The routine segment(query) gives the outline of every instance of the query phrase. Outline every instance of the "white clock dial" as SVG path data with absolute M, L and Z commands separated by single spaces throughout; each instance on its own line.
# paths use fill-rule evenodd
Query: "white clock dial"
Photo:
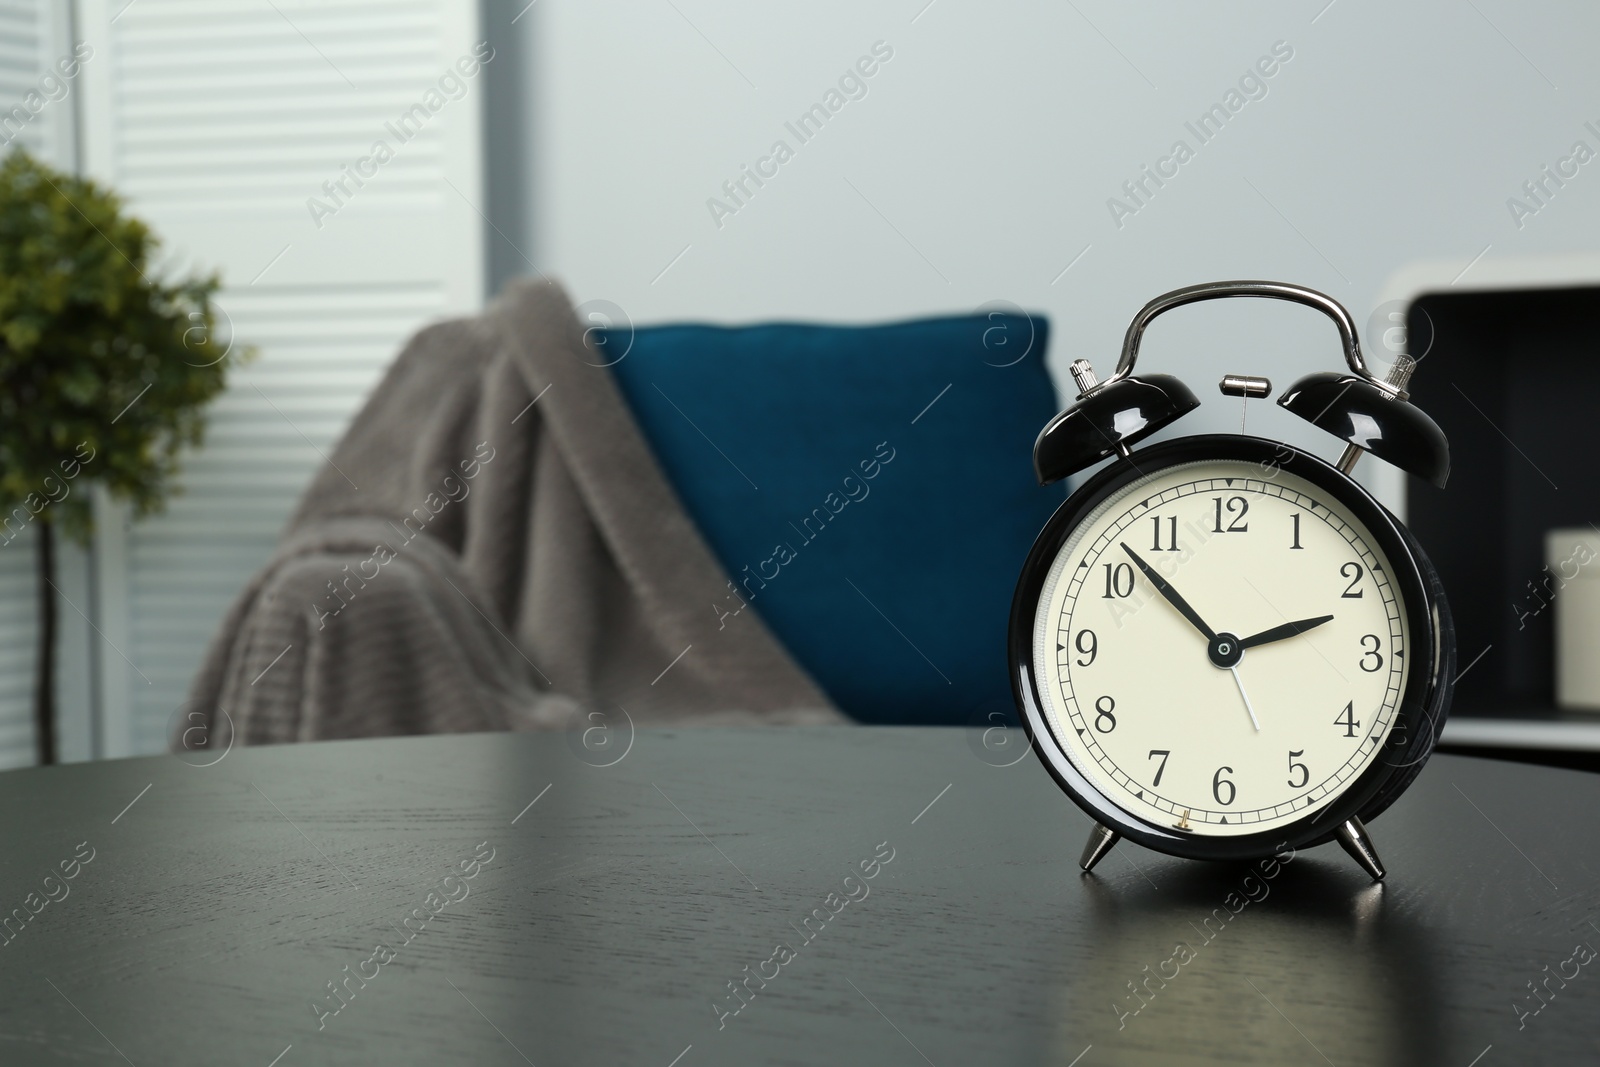
M 1215 836 L 1257 833 L 1302 819 L 1338 798 L 1376 758 L 1395 723 L 1407 677 L 1410 624 L 1387 557 L 1366 526 L 1324 489 L 1271 465 L 1218 459 L 1160 468 L 1124 487 L 1092 511 L 1072 532 L 1049 569 L 1033 625 L 1033 646 L 1043 712 L 1057 743 L 1078 770 L 1117 806 L 1150 824 Z

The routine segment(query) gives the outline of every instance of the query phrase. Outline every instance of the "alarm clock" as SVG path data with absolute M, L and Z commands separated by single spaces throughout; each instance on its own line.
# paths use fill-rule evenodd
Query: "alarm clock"
M 1456 643 L 1444 592 L 1425 552 L 1402 523 L 1349 475 L 1366 451 L 1440 487 L 1449 473 L 1448 443 L 1436 423 L 1407 400 L 1412 361 L 1402 355 L 1383 379 L 1368 370 L 1350 313 L 1330 296 L 1297 285 L 1264 281 L 1226 281 L 1180 288 L 1149 301 L 1131 321 L 1115 372 L 1101 382 L 1086 359 L 1070 365 L 1079 396 L 1040 431 L 1032 458 L 1041 485 L 1112 459 L 1068 497 L 1043 528 L 1025 561 L 1013 601 L 1008 642 L 1013 693 L 1033 749 L 1061 789 L 1096 822 L 1079 864 L 1087 873 L 1122 838 L 1180 858 L 1254 860 L 1335 840 L 1377 881 L 1385 871 L 1366 828 L 1420 773 L 1449 711 Z M 1232 433 L 1184 437 L 1137 449 L 1131 446 L 1200 406 L 1195 394 L 1173 375 L 1134 375 L 1142 333 L 1156 316 L 1185 304 L 1232 296 L 1294 301 L 1325 313 L 1338 329 L 1348 372 L 1317 372 L 1299 380 L 1278 398 L 1278 404 L 1346 443 L 1333 463 L 1285 443 Z M 1219 389 L 1248 403 L 1272 391 L 1265 378 L 1228 374 Z

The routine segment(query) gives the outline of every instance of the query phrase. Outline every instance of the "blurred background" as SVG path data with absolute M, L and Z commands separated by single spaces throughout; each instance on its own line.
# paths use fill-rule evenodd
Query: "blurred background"
M 974 310 L 998 300 L 1050 320 L 1049 364 L 1061 394 L 1074 357 L 1109 373 L 1129 318 L 1152 295 L 1197 281 L 1261 276 L 1327 291 L 1353 310 L 1375 364 L 1399 349 L 1420 296 L 1491 345 L 1446 374 L 1446 324 L 1416 374 L 1417 394 L 1458 446 L 1453 508 L 1422 540 L 1472 521 L 1498 532 L 1456 554 L 1463 571 L 1486 553 L 1503 562 L 1460 650 L 1505 704 L 1549 703 L 1548 646 L 1522 663 L 1497 633 L 1515 623 L 1523 579 L 1539 580 L 1547 528 L 1596 520 L 1580 424 L 1597 400 L 1581 378 L 1554 428 L 1539 394 L 1492 408 L 1517 380 L 1552 379 L 1550 344 L 1578 363 L 1595 346 L 1583 321 L 1594 301 L 1488 304 L 1469 295 L 1582 289 L 1600 281 L 1600 167 L 1574 145 L 1600 150 L 1600 78 L 1591 57 L 1600 11 L 1588 5 L 1469 0 L 1388 5 L 1365 0 L 1179 5 L 932 0 L 752 7 L 723 0 L 536 0 L 532 3 L 128 0 L 0 1 L 0 140 L 116 189 L 163 240 L 163 263 L 222 275 L 216 303 L 229 338 L 260 353 L 233 371 L 165 514 L 138 520 L 99 490 L 91 545 L 60 548 L 59 736 L 66 761 L 158 752 L 226 606 L 267 558 L 294 503 L 405 338 L 424 322 L 479 310 L 507 279 L 541 271 L 561 280 L 595 325 L 792 320 L 864 323 Z M 1267 375 L 1278 385 L 1340 363 L 1334 335 L 1323 318 L 1293 305 L 1225 301 L 1165 316 L 1149 333 L 1140 365 L 1182 375 L 1206 403 L 1177 433 L 1237 430 L 1242 409 L 1212 389 L 1223 373 Z M 29 534 L 0 547 L 0 766 L 34 762 L 35 547 Z M 1333 456 L 1336 442 L 1270 404 L 1253 405 L 1247 430 Z M 1560 506 L 1509 541 L 1505 492 L 1543 477 Z M 820 130 L 790 130 L 865 55 L 878 62 Z M 415 129 L 391 129 L 465 55 L 482 60 Z M 1361 475 L 1394 509 L 1411 504 L 1398 473 L 1370 460 Z M 359 183 L 348 174 L 381 138 L 395 150 Z M 40 85 L 77 48 L 77 74 Z

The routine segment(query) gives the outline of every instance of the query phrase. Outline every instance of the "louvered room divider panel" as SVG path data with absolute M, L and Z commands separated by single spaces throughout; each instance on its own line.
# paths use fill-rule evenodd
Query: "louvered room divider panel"
M 431 319 L 479 309 L 484 286 L 480 113 L 483 75 L 443 77 L 478 46 L 476 5 L 440 1 L 303 3 L 85 0 L 82 29 L 106 56 L 86 102 L 86 169 L 116 186 L 165 239 L 170 267 L 220 269 L 226 283 L 218 298 L 236 343 L 256 345 L 260 358 L 233 371 L 228 390 L 212 407 L 206 445 L 186 459 L 182 493 L 162 515 L 130 524 L 104 499 L 96 547 L 97 615 L 107 643 L 120 651 L 101 657 L 105 754 L 159 752 L 210 637 L 235 594 L 267 558 L 296 499 L 409 332 Z

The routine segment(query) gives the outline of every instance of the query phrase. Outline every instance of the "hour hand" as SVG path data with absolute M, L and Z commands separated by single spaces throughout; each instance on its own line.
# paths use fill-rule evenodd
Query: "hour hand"
M 1168 601 L 1202 634 L 1210 641 L 1215 639 L 1217 635 L 1203 620 L 1199 615 L 1167 581 L 1144 561 L 1125 543 L 1119 541 L 1119 545 L 1162 596 Z
M 1242 650 L 1295 636 L 1332 620 L 1334 616 L 1326 615 L 1318 617 L 1289 622 L 1241 639 L 1238 645 Z

